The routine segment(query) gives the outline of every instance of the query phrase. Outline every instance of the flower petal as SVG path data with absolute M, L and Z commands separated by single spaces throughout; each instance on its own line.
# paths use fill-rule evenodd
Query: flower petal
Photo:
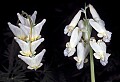
M 42 28 L 44 24 L 46 21 L 46 19 L 43 19 L 42 21 L 35 26 L 33 28 L 32 33 L 33 37 L 39 36 Z
M 111 55 L 108 53 L 106 53 L 104 57 L 104 61 L 102 60 L 100 60 L 100 62 L 104 67 L 108 62 L 108 57 Z
M 21 15 L 18 13 L 17 14 L 18 18 L 22 24 L 25 24 L 25 18 Z
M 21 56 L 23 55 L 18 55 L 18 57 L 24 61 L 24 62 L 30 66 L 31 66 L 32 62 L 32 58 L 31 57 Z
M 44 54 L 45 54 L 46 50 L 44 48 L 42 51 L 35 56 L 36 66 L 40 65 L 41 62 Z
M 98 40 L 97 43 L 100 47 L 101 47 L 102 51 L 106 52 L 106 45 L 102 40 Z
M 30 44 L 25 42 L 26 41 L 21 40 L 16 37 L 14 37 L 14 38 L 19 45 L 22 51 L 28 53 L 26 52 L 30 53 Z
M 35 24 L 36 17 L 37 13 L 37 11 L 34 11 L 34 12 L 31 17 L 32 22 Z
M 31 45 L 31 51 L 34 53 L 36 49 L 41 43 L 42 42 L 44 41 L 44 38 L 40 38 L 40 39 L 32 42 Z
M 29 38 L 30 32 L 30 27 L 26 26 L 26 25 L 19 23 L 20 28 L 21 28 L 25 33 Z
M 104 33 L 106 31 L 105 27 L 101 26 L 100 24 L 96 22 L 92 19 L 90 19 L 89 22 L 92 27 L 99 33 Z
M 76 26 L 78 24 L 78 22 L 80 20 L 80 17 L 81 17 L 81 10 L 79 10 L 77 14 L 74 17 L 70 23 L 70 24 L 66 26 L 64 30 L 64 34 L 67 34 L 68 36 L 71 36 L 71 34 L 73 30 Z M 68 34 L 67 33 L 68 33 Z
M 24 32 L 18 27 L 14 25 L 9 22 L 8 23 L 9 27 L 15 36 L 19 38 L 25 38 L 26 36 Z
M 78 12 L 74 17 L 69 25 L 70 26 L 75 27 L 80 19 L 81 15 L 81 10 L 78 11 Z
M 102 51 L 101 47 L 98 45 L 95 39 L 91 38 L 90 41 L 90 45 L 95 52 L 99 52 Z
M 103 41 L 108 42 L 110 42 L 111 38 L 112 32 L 106 31 L 106 36 L 103 37 Z
M 101 20 L 100 17 L 94 7 L 90 4 L 89 5 L 90 12 L 93 18 L 97 20 Z
M 80 40 L 82 36 L 82 32 L 79 31 L 81 30 L 77 27 L 73 30 L 70 40 L 70 47 L 72 48 L 76 47 L 76 46 Z

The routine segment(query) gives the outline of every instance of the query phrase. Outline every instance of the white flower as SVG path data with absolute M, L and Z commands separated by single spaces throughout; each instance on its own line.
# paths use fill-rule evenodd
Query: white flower
M 97 36 L 101 38 L 103 37 L 103 40 L 106 42 L 110 42 L 111 38 L 111 34 L 113 34 L 111 32 L 106 30 L 105 27 L 101 25 L 92 19 L 90 19 L 89 22 L 92 27 L 98 32 Z
M 17 37 L 22 40 L 25 40 L 27 37 L 25 33 L 22 29 L 17 26 L 14 25 L 9 22 L 8 21 L 8 25 L 10 29 L 16 37 Z
M 68 34 L 66 35 L 71 36 L 71 34 L 73 30 L 76 26 L 77 25 L 79 20 L 80 20 L 81 14 L 81 10 L 79 10 L 77 14 L 76 14 L 72 20 L 69 25 L 66 26 L 64 30 L 64 34 Z
M 100 25 L 105 26 L 105 24 L 103 20 L 102 20 L 97 12 L 94 7 L 90 4 L 89 5 L 90 12 L 94 20 L 100 24 Z
M 36 49 L 41 43 L 42 42 L 44 41 L 44 38 L 42 38 L 31 43 L 30 42 L 26 42 L 17 38 L 18 37 L 14 37 L 14 38 L 19 45 L 21 49 L 20 53 L 25 56 L 31 56 L 36 53 L 35 51 Z
M 30 20 L 29 19 L 24 17 L 18 13 L 17 14 L 18 18 L 22 24 L 30 27 Z M 33 11 L 35 12 L 31 15 L 33 16 L 30 16 L 31 21 L 34 25 L 35 23 L 37 13 L 37 11 Z
M 66 45 L 66 49 L 64 51 L 64 55 L 69 57 L 73 55 L 75 53 L 76 49 L 75 48 L 79 41 L 80 41 L 82 35 L 82 31 L 81 33 L 80 28 L 76 27 L 73 31 L 70 39 L 70 42 L 67 42 Z
M 85 21 L 81 20 L 80 20 L 78 24 L 78 26 L 81 30 L 83 33 L 84 34 L 82 34 L 85 41 L 88 41 L 89 39 L 88 32 L 88 28 L 85 24 Z
M 31 37 L 31 41 L 32 41 L 36 40 L 40 38 L 40 33 L 44 24 L 46 21 L 46 19 L 43 19 L 42 21 L 33 27 L 32 28 L 32 35 L 33 36 L 29 37 L 31 33 L 30 34 L 31 30 L 31 27 L 24 25 L 20 23 L 19 24 L 19 25 L 21 28 L 30 39 Z
M 23 55 L 18 55 L 19 58 L 23 60 L 27 65 L 28 63 L 28 67 L 26 68 L 30 69 L 34 69 L 37 70 L 39 68 L 44 64 L 42 63 L 41 63 L 44 53 L 45 55 L 46 50 L 44 48 L 41 52 L 34 56 L 30 57 L 22 56 Z
M 94 55 L 96 59 L 100 59 L 100 63 L 104 66 L 108 63 L 108 57 L 111 55 L 108 53 L 106 53 L 106 45 L 102 40 L 98 40 L 97 43 L 95 39 L 91 38 L 90 43 L 90 45 L 95 52 Z
M 84 45 L 86 44 L 82 41 L 83 42 L 79 42 L 77 46 L 77 56 L 73 58 L 77 61 L 76 65 L 78 69 L 82 69 L 84 64 L 85 59 L 89 52 L 89 45 L 88 44 Z

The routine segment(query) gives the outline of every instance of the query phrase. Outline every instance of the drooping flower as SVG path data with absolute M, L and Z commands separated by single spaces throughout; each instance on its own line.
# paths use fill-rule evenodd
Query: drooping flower
M 96 40 L 93 38 L 91 38 L 90 43 L 90 45 L 95 52 L 93 55 L 94 55 L 96 59 L 100 59 L 100 63 L 104 66 L 108 63 L 108 57 L 111 55 L 108 53 L 106 53 L 106 45 L 102 40 L 98 40 L 96 43 Z
M 46 51 L 44 48 L 41 52 L 34 56 L 30 57 L 22 56 L 23 55 L 18 55 L 19 58 L 23 60 L 27 65 L 28 63 L 28 67 L 26 68 L 31 69 L 32 69 L 36 70 L 42 66 L 44 64 L 42 63 L 41 62 L 43 57 Z
M 113 34 L 111 32 L 106 30 L 105 27 L 101 25 L 92 19 L 90 19 L 89 22 L 92 27 L 98 32 L 97 36 L 101 38 L 103 37 L 103 40 L 106 42 L 110 42 L 111 38 L 111 34 Z
M 64 55 L 69 57 L 73 55 L 75 53 L 76 49 L 75 48 L 79 41 L 80 41 L 82 34 L 82 32 L 81 32 L 79 27 L 77 27 L 73 30 L 70 40 L 70 42 L 67 42 L 66 45 L 66 49 L 64 51 Z
M 32 16 L 29 15 L 30 16 L 30 20 L 29 20 L 29 18 L 26 18 L 21 15 L 20 13 L 17 13 L 18 18 L 23 25 L 25 25 L 29 27 L 32 25 L 29 23 L 32 22 L 34 26 L 35 25 L 36 15 L 37 15 L 37 11 L 34 11 L 34 13 L 32 14 Z M 30 21 L 31 20 L 31 21 Z
M 30 38 L 32 42 L 33 41 L 34 41 L 40 38 L 41 37 L 40 33 L 43 26 L 46 21 L 46 19 L 43 19 L 41 22 L 31 28 L 31 27 L 24 25 L 20 23 L 19 22 L 19 26 L 20 26 L 23 31 L 24 29 L 25 34 L 29 37 L 28 39 Z M 31 33 L 31 37 L 28 36 L 30 36 L 30 35 Z M 32 29 L 32 33 L 31 31 Z
M 79 10 L 77 14 L 76 14 L 72 20 L 69 25 L 66 26 L 64 30 L 64 34 L 68 34 L 66 35 L 71 36 L 72 32 L 78 23 L 79 19 L 80 21 L 81 14 L 81 10 Z
M 28 37 L 27 36 L 23 30 L 17 26 L 14 25 L 9 22 L 8 21 L 8 25 L 10 29 L 16 37 L 17 37 L 22 40 L 24 40 Z
M 84 41 L 80 42 L 79 42 L 77 46 L 77 56 L 74 57 L 74 59 L 78 62 L 76 63 L 77 69 L 82 69 L 84 65 L 85 59 L 89 52 L 89 45 L 87 44 L 85 45 Z
M 103 20 L 102 20 L 97 12 L 94 7 L 90 4 L 89 5 L 90 12 L 94 20 L 100 24 L 100 25 L 105 26 L 105 24 Z
M 20 53 L 25 56 L 31 56 L 36 53 L 35 51 L 36 49 L 41 43 L 42 42 L 44 41 L 44 38 L 40 38 L 40 39 L 33 42 L 32 43 L 23 41 L 24 40 L 19 39 L 16 37 L 14 37 L 14 38 L 19 45 L 21 49 Z

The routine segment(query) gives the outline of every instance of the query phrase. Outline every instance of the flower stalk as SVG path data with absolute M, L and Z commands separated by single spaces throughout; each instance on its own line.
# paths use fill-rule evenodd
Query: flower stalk
M 90 71 L 91 77 L 91 82 L 95 82 L 95 77 L 94 66 L 94 62 L 93 55 L 93 51 L 91 47 L 90 48 L 90 69 L 91 73 Z

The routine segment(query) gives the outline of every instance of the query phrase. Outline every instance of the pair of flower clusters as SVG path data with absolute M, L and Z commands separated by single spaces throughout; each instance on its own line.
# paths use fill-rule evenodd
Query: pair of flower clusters
M 44 24 L 46 21 L 46 19 L 43 19 L 40 23 L 36 24 L 35 23 L 37 12 L 38 11 L 33 11 L 35 12 L 31 15 L 26 14 L 28 13 L 23 12 L 23 15 L 19 13 L 17 13 L 18 18 L 19 20 L 19 24 L 17 26 L 12 24 L 9 22 L 8 21 L 8 25 L 11 30 L 15 36 L 14 38 L 16 42 L 17 42 L 21 49 L 20 54 L 17 56 L 21 59 L 27 64 L 28 64 L 28 67 L 26 68 L 31 69 L 35 69 L 35 70 L 42 66 L 44 64 L 42 63 L 41 62 L 41 61 L 46 51 L 44 48 L 40 53 L 36 54 L 36 51 L 35 51 L 40 44 L 44 41 L 44 38 L 41 37 L 40 33 Z M 23 16 L 24 14 L 25 16 L 25 17 Z
M 73 56 L 76 51 L 77 51 L 77 56 L 76 56 L 73 58 L 77 61 L 76 65 L 78 69 L 82 69 L 84 65 L 85 61 L 86 58 L 90 51 L 90 49 L 93 49 L 94 50 L 94 54 L 93 54 L 96 59 L 100 59 L 100 63 L 104 66 L 108 63 L 108 58 L 110 55 L 110 54 L 106 52 L 106 42 L 110 42 L 111 38 L 111 34 L 112 34 L 110 31 L 106 30 L 104 21 L 101 19 L 94 7 L 90 4 L 86 6 L 85 7 L 85 8 L 78 11 L 78 12 L 74 17 L 70 23 L 70 24 L 66 26 L 64 30 L 64 34 L 66 34 L 70 37 L 70 41 L 66 43 L 66 49 L 64 51 L 64 55 L 69 57 Z M 99 40 L 97 40 L 91 35 L 92 31 L 92 28 L 97 31 L 97 37 L 99 37 Z M 87 10 L 89 10 L 91 14 L 92 18 L 88 18 L 86 12 L 87 14 Z M 84 18 L 82 20 L 81 17 L 82 12 L 84 14 Z

